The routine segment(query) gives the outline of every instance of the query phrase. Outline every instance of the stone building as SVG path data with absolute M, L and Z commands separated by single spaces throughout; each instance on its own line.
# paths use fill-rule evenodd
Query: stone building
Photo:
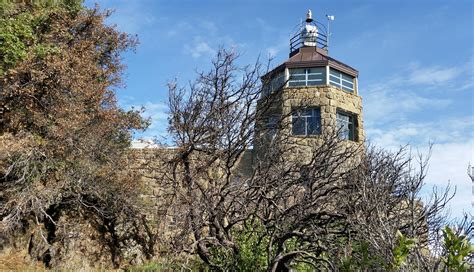
M 285 148 L 279 153 L 281 161 L 302 163 L 312 156 L 311 152 L 323 142 L 325 135 L 335 133 L 349 145 L 359 146 L 364 140 L 362 113 L 362 100 L 358 93 L 357 70 L 329 56 L 328 49 L 327 34 L 321 24 L 315 23 L 308 11 L 308 19 L 290 41 L 290 58 L 267 73 L 262 77 L 263 89 L 257 104 L 255 136 L 252 149 L 244 150 L 232 170 L 232 179 L 243 181 L 252 176 L 261 162 L 272 163 L 265 152 L 270 152 L 267 144 L 277 135 L 289 140 L 284 143 L 296 144 L 297 148 Z M 172 233 L 179 232 L 182 219 L 186 213 L 176 199 L 170 199 L 174 189 L 163 183 L 168 170 L 164 162 L 169 161 L 180 150 L 172 148 L 168 149 L 154 148 L 153 143 L 144 144 L 133 152 L 136 157 L 133 159 L 143 174 L 143 197 L 150 220 L 155 223 L 159 230 L 161 243 L 167 243 Z M 203 185 L 207 182 L 206 178 L 213 180 L 224 180 L 226 175 L 216 170 L 211 177 L 203 177 Z M 300 186 L 289 200 L 289 205 L 305 191 L 305 186 Z M 223 162 L 213 161 L 214 169 L 221 169 L 217 167 Z M 197 204 L 200 196 L 196 195 L 195 199 Z
M 310 151 L 322 143 L 323 133 L 336 133 L 349 144 L 362 144 L 365 138 L 362 115 L 362 99 L 358 94 L 358 71 L 350 66 L 329 56 L 328 47 L 328 34 L 323 24 L 313 20 L 309 9 L 306 20 L 290 40 L 290 52 L 287 60 L 267 73 L 262 77 L 263 89 L 257 107 L 257 122 L 253 149 L 245 151 L 234 169 L 234 174 L 239 177 L 250 176 L 259 160 L 264 159 L 269 139 L 276 133 L 282 135 L 298 146 L 289 157 L 285 157 L 284 160 L 294 157 L 302 161 L 310 155 L 301 146 L 308 146 Z M 141 143 L 134 152 L 145 176 L 145 188 L 152 188 L 147 190 L 146 196 L 152 199 L 160 195 L 156 190 L 157 170 L 163 167 L 156 165 L 150 168 L 150 164 L 157 164 L 156 154 L 173 153 L 173 149 L 161 149 L 151 143 Z M 150 203 L 160 202 L 151 199 Z
M 264 88 L 259 102 L 257 114 L 261 115 L 256 131 L 255 148 L 255 156 L 265 151 L 265 143 L 277 132 L 305 145 L 317 145 L 322 134 L 328 132 L 338 133 L 340 138 L 359 143 L 363 143 L 365 137 L 363 128 L 362 109 L 362 100 L 358 93 L 358 71 L 351 67 L 329 56 L 328 49 L 328 34 L 323 24 L 313 21 L 311 11 L 308 11 L 306 22 L 302 24 L 301 28 L 290 40 L 290 51 L 288 59 L 262 77 Z

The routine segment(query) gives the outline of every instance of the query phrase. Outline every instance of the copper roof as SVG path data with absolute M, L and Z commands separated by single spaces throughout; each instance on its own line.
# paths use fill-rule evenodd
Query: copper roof
M 316 67 L 325 66 L 329 65 L 331 67 L 355 77 L 359 76 L 358 75 L 358 71 L 355 69 L 335 59 L 328 56 L 326 50 L 320 48 L 314 47 L 302 47 L 289 54 L 290 58 L 285 62 L 274 69 L 265 75 L 264 77 L 266 77 L 285 68 L 297 68 Z

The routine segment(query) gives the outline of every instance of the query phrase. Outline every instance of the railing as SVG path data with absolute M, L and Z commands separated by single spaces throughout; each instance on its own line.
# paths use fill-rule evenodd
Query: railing
M 296 26 L 297 32 L 290 40 L 290 53 L 304 46 L 305 41 L 314 43 L 316 47 L 323 49 L 328 49 L 328 37 L 327 33 L 328 33 L 326 26 L 320 22 L 316 21 L 312 21 L 310 24 L 317 29 L 317 37 L 305 37 L 302 33 L 303 29 L 307 23 L 303 22 Z
M 309 37 L 303 36 L 302 33 L 297 33 L 297 34 L 293 36 L 290 40 L 290 52 L 292 52 L 302 47 L 303 47 L 305 42 L 308 41 Z M 322 33 L 318 33 L 318 34 L 315 40 L 310 40 L 310 42 L 315 42 L 315 43 L 318 48 L 327 49 L 327 37 L 326 35 Z

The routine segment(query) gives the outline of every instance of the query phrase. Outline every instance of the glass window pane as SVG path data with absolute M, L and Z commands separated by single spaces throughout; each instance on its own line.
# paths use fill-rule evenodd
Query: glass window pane
M 338 113 L 337 116 L 337 120 L 343 123 L 348 123 L 349 121 L 349 116 L 346 115 L 341 113 Z
M 267 123 L 267 132 L 270 137 L 273 137 L 275 134 L 276 136 L 277 131 L 279 118 L 276 116 L 272 116 L 268 118 Z
M 343 79 L 348 80 L 346 81 L 351 81 L 352 82 L 354 78 L 354 77 L 351 76 L 343 73 L 341 73 Z
M 340 137 L 345 140 L 349 140 L 350 139 L 349 136 L 349 132 L 348 130 L 344 128 L 345 129 L 343 129 L 338 133 L 340 133 Z
M 354 77 L 344 73 L 336 70 L 332 68 L 330 68 L 330 75 L 331 75 L 337 78 L 342 78 L 344 83 L 344 80 L 349 82 L 353 82 L 354 78 Z
M 268 118 L 267 124 L 267 128 L 276 128 L 277 126 L 278 121 L 278 117 L 274 116 L 272 116 Z
M 288 85 L 291 86 L 305 86 L 305 82 L 303 81 L 289 81 Z
M 273 79 L 271 83 L 272 85 L 272 90 L 275 90 L 280 88 L 281 87 L 282 87 L 284 80 L 284 75 L 281 73 L 279 74 Z
M 320 118 L 320 108 L 313 108 L 312 111 L 312 115 L 318 118 Z
M 353 123 L 352 122 L 348 124 L 348 139 L 353 140 L 355 140 L 355 132 Z
M 322 67 L 318 67 L 314 68 L 310 68 L 306 69 L 309 75 L 310 74 L 320 74 L 325 72 L 325 66 L 324 68 Z
M 332 81 L 330 81 L 330 85 L 338 87 L 341 87 L 341 85 Z
M 349 92 L 353 92 L 353 88 L 349 88 L 344 86 L 342 86 L 342 89 Z
M 340 76 L 341 73 L 338 71 L 331 68 L 330 71 L 330 75 L 333 75 L 337 77 L 341 77 Z
M 307 132 L 308 135 L 316 135 L 321 133 L 321 126 L 320 109 L 314 109 L 313 108 L 311 117 L 307 118 L 308 123 L 307 126 L 308 131 Z
M 333 81 L 339 83 L 340 81 L 341 80 L 337 77 L 333 77 L 335 76 L 330 75 L 330 81 Z
M 315 135 L 321 133 L 321 117 L 319 108 L 305 108 L 301 109 L 298 109 L 292 112 L 292 135 Z
M 322 80 L 312 80 L 307 82 L 307 86 L 310 86 L 323 85 Z
M 290 80 L 305 80 L 306 78 L 306 76 L 304 75 L 291 75 L 290 78 Z
M 303 109 L 300 111 L 302 116 L 309 117 L 311 117 L 313 114 L 313 109 Z
M 308 135 L 317 135 L 321 133 L 321 129 L 319 119 L 312 117 L 313 118 L 308 118 Z
M 293 116 L 292 121 L 292 134 L 295 135 L 305 135 L 305 118 L 297 117 Z
M 350 88 L 353 88 L 353 83 L 352 82 L 342 81 L 342 85 Z
M 308 80 L 316 80 L 314 79 L 322 80 L 323 76 L 322 78 L 322 75 L 312 74 L 310 75 L 308 75 Z
M 264 97 L 265 96 L 269 94 L 270 92 L 270 86 L 268 85 L 264 85 L 262 89 L 262 93 Z
M 289 71 L 290 75 L 297 74 L 305 74 L 305 69 L 290 69 Z
M 337 112 L 337 124 L 339 131 L 339 135 L 342 139 L 351 140 L 356 140 L 355 121 L 355 115 L 349 113 Z

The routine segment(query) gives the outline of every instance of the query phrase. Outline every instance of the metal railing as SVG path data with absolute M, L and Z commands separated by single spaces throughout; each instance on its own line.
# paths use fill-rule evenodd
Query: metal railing
M 310 24 L 315 27 L 318 31 L 318 35 L 315 40 L 314 37 L 308 38 L 310 37 L 305 37 L 302 33 L 303 29 L 307 23 L 302 22 L 295 27 L 297 32 L 290 40 L 290 53 L 304 46 L 305 39 L 310 38 L 309 42 L 314 42 L 317 47 L 323 49 L 328 49 L 328 31 L 325 25 L 318 21 L 314 20 Z
M 290 52 L 292 52 L 302 47 L 303 47 L 305 42 L 308 37 L 305 36 L 301 34 L 303 33 L 296 33 L 290 40 Z M 311 40 L 311 42 L 315 42 L 317 48 L 327 49 L 327 37 L 326 35 L 322 33 L 318 33 L 318 35 L 315 40 Z

